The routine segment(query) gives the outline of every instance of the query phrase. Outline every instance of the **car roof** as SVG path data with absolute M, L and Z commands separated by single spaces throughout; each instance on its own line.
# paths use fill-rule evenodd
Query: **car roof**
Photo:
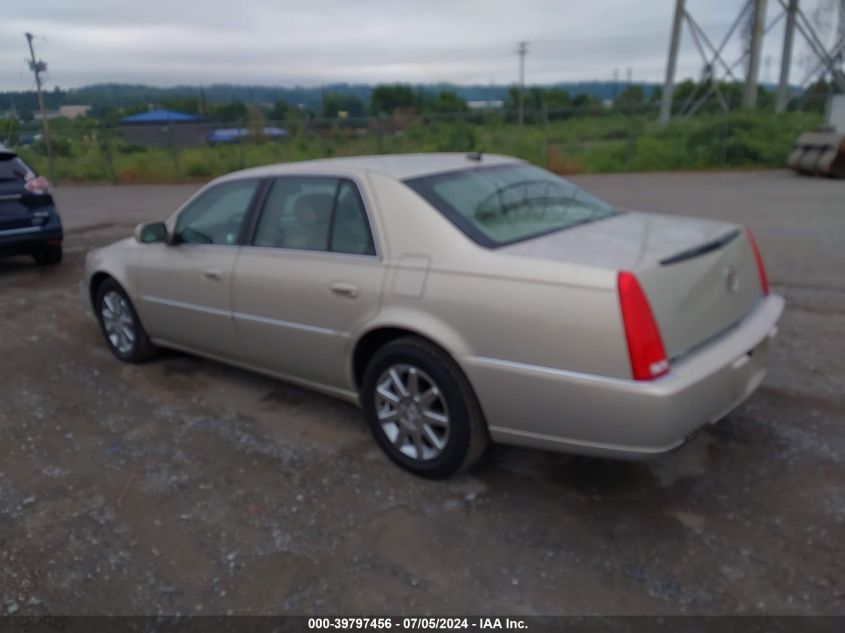
M 276 164 L 242 170 L 224 177 L 225 180 L 231 177 L 258 176 L 262 177 L 295 173 L 314 173 L 338 171 L 360 173 L 368 171 L 376 171 L 398 180 L 403 180 L 472 167 L 521 163 L 520 159 L 494 154 L 482 154 L 479 161 L 478 154 L 456 153 L 426 153 L 422 154 L 393 154 L 345 157 Z

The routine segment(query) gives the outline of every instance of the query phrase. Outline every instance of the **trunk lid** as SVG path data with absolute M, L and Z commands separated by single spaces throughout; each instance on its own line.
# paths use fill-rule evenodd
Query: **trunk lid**
M 728 329 L 750 312 L 762 295 L 756 261 L 746 233 L 741 226 L 722 222 L 657 214 L 628 212 L 612 217 L 525 241 L 501 249 L 501 253 L 554 261 L 561 261 L 635 273 L 649 301 L 669 358 L 676 359 Z

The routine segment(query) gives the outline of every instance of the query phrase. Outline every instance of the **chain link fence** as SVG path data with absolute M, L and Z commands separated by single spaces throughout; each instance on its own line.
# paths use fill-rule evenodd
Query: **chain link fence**
M 241 121 L 155 122 L 142 125 L 110 125 L 90 119 L 51 120 L 52 166 L 46 157 L 46 145 L 35 128 L 0 131 L 0 136 L 26 159 L 58 183 L 87 182 L 126 184 L 204 181 L 227 172 L 258 165 L 348 155 L 443 151 L 500 153 L 517 156 L 561 174 L 625 171 L 782 166 L 797 135 L 822 123 L 821 108 L 815 106 L 779 115 L 767 110 L 723 112 L 715 101 L 692 116 L 677 116 L 665 129 L 657 125 L 657 104 L 625 108 L 592 104 L 581 108 L 525 110 L 524 125 L 515 124 L 515 112 L 494 110 L 430 114 L 398 111 L 391 116 L 312 118 L 297 113 L 284 120 L 266 120 L 260 116 Z

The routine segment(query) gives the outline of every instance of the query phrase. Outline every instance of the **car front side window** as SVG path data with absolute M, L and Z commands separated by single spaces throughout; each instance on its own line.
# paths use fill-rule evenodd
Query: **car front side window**
M 177 243 L 196 244 L 237 245 L 241 228 L 258 185 L 259 180 L 249 179 L 232 181 L 213 186 L 204 192 L 180 213 L 176 223 L 175 235 Z

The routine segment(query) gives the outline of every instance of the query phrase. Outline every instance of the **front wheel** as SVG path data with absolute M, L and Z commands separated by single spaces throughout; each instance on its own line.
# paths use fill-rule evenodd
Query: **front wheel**
M 99 323 L 109 349 L 122 362 L 139 363 L 148 360 L 156 355 L 156 349 L 151 342 L 130 300 L 121 286 L 112 279 L 107 279 L 98 288 L 95 305 Z
M 444 478 L 472 466 L 484 452 L 488 442 L 487 430 L 477 401 L 467 380 L 452 359 L 439 349 L 420 339 L 409 337 L 388 343 L 376 353 L 365 371 L 361 393 L 362 404 L 371 430 L 378 443 L 391 460 L 412 473 L 426 478 Z

